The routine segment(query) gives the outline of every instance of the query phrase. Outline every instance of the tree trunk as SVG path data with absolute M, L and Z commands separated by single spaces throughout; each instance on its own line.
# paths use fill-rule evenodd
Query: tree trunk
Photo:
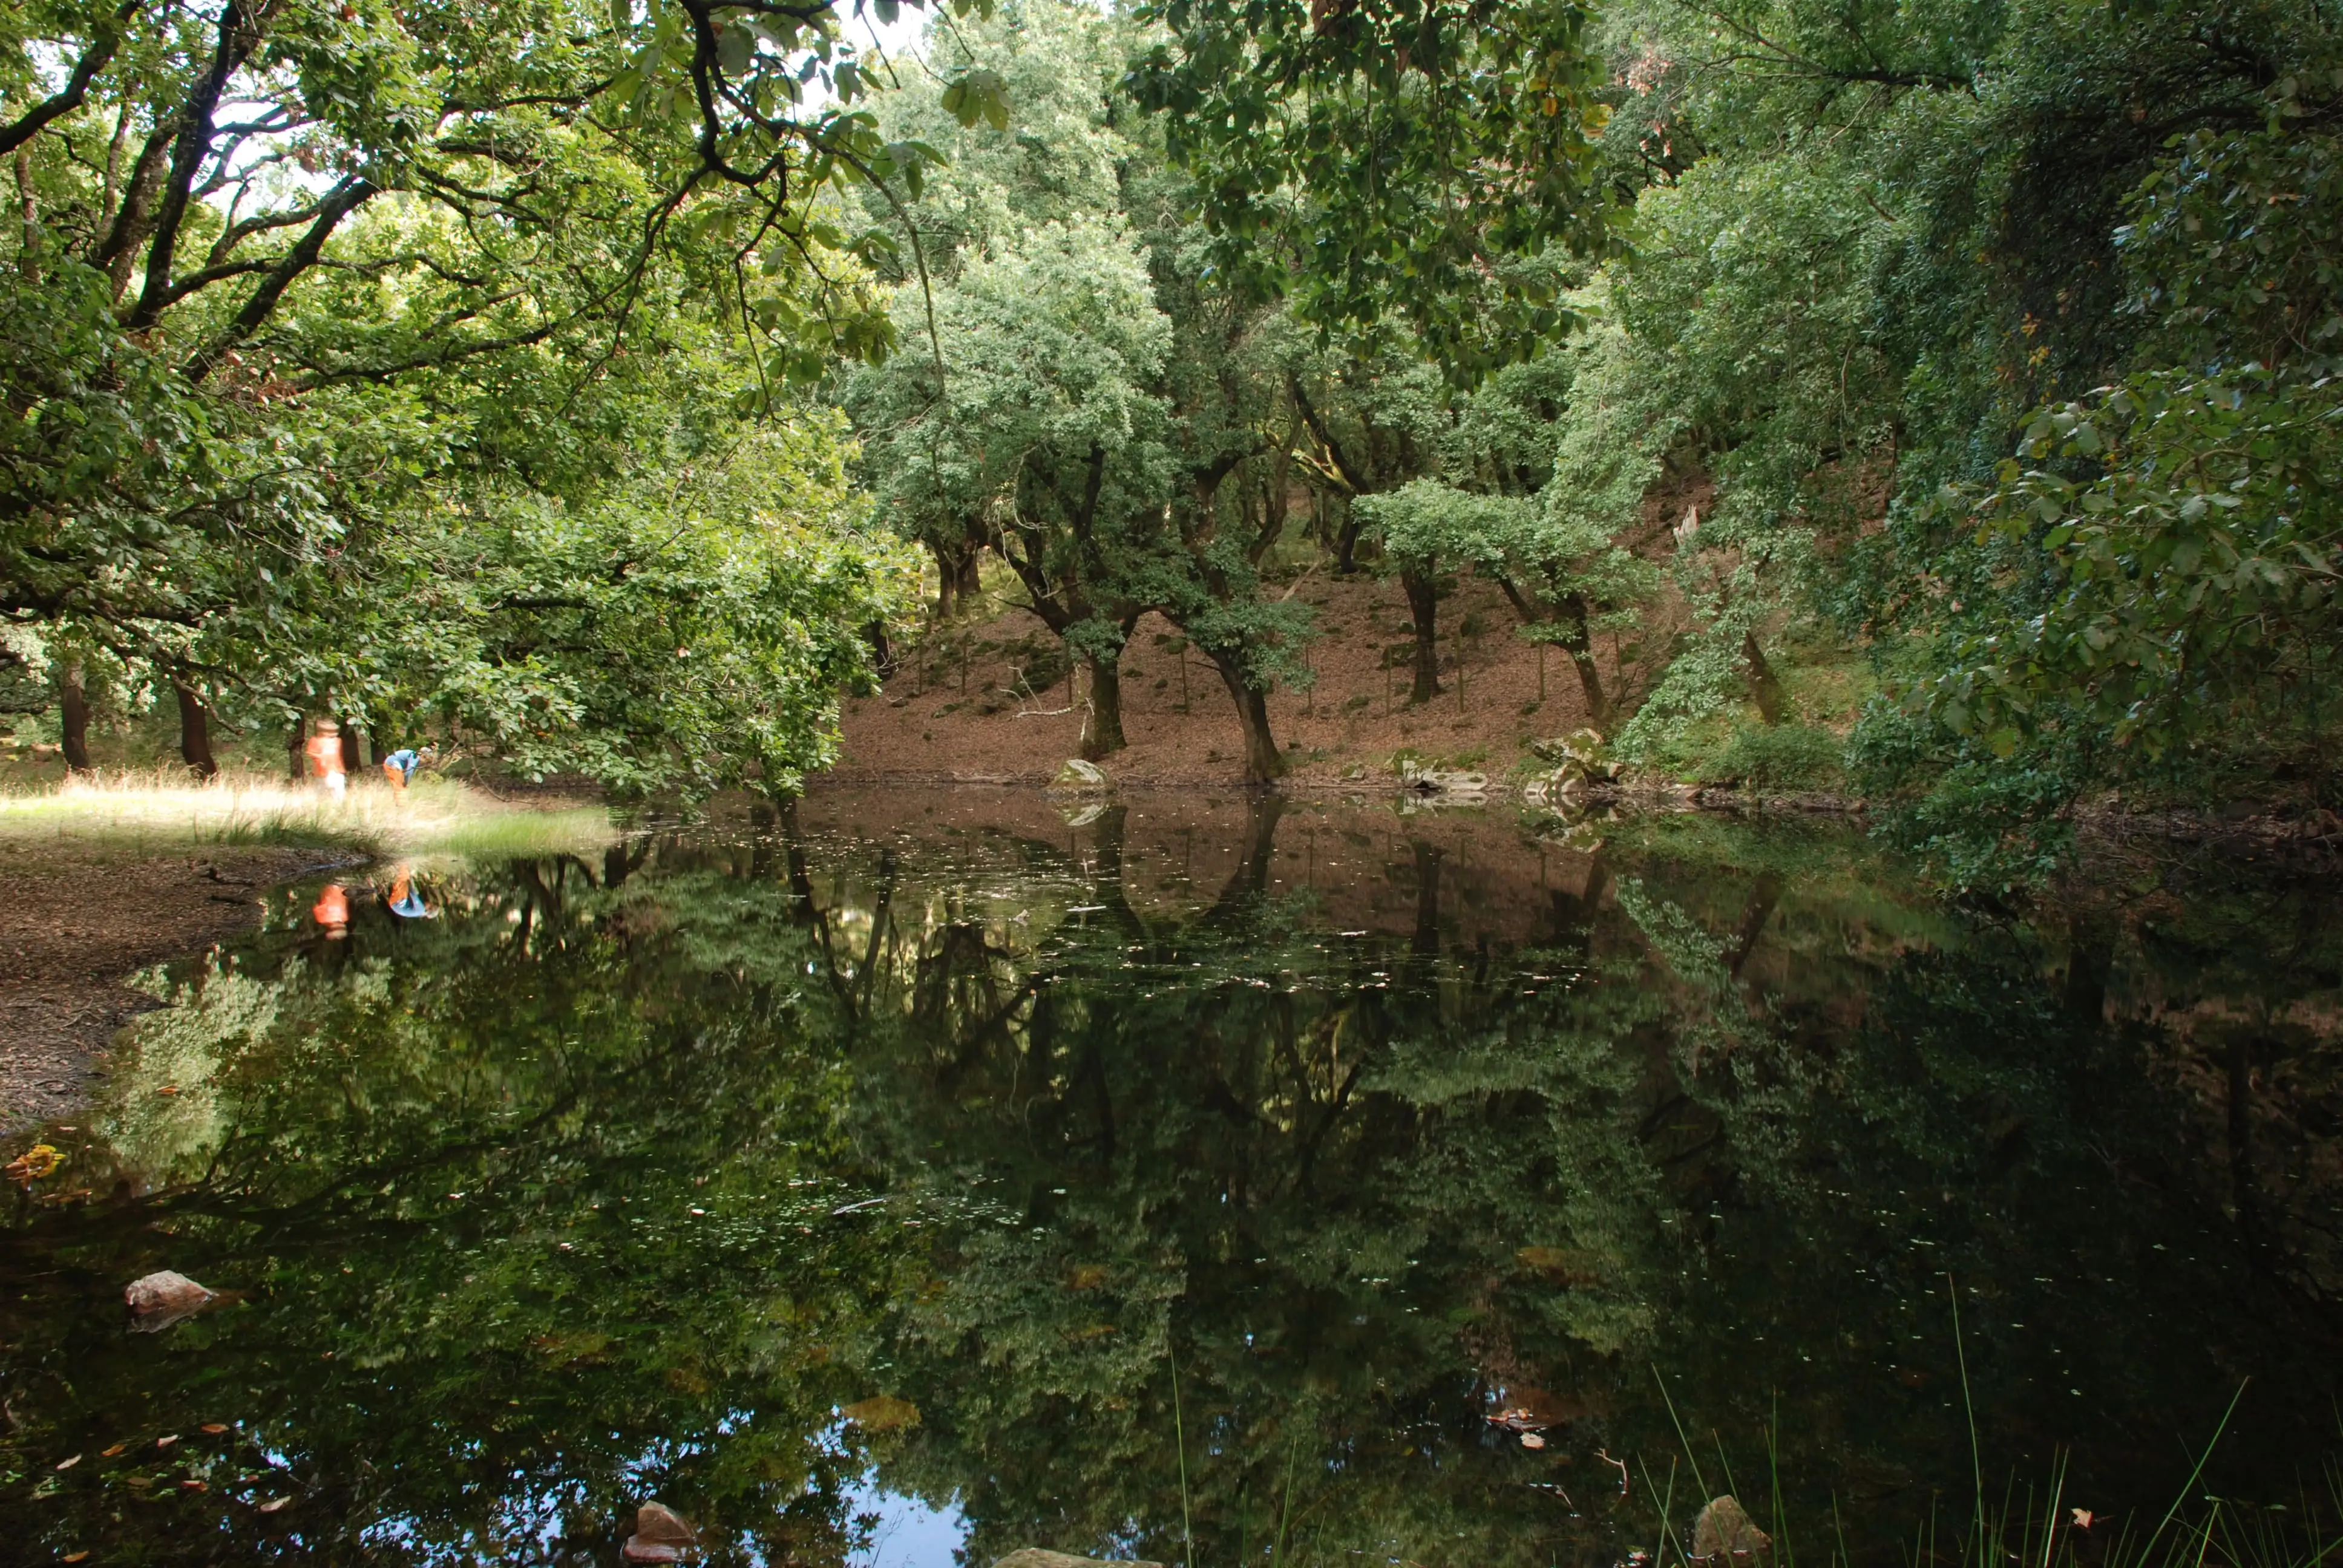
M 1235 658 L 1214 652 L 1211 656 L 1237 708 L 1245 744 L 1245 783 L 1257 785 L 1272 783 L 1285 772 L 1285 762 L 1273 739 L 1266 703 L 1266 693 L 1251 686 Z
M 286 744 L 288 759 L 288 776 L 291 781 L 297 784 L 303 782 L 306 777 L 306 759 L 305 744 L 307 737 L 307 720 L 297 717 L 293 723 Z
M 1555 641 L 1570 657 L 1581 684 L 1586 706 L 1588 726 L 1606 734 L 1613 717 L 1611 699 L 1605 694 L 1593 650 L 1591 630 L 1592 609 L 1583 595 L 1574 592 L 1562 596 L 1549 613 L 1510 578 L 1500 576 L 1498 582 L 1524 626 L 1557 624 L 1564 632 Z
M 1565 646 L 1580 681 L 1587 710 L 1589 726 L 1601 733 L 1607 734 L 1612 717 L 1609 699 L 1604 692 L 1599 669 L 1590 647 Z
M 27 284 L 37 283 L 40 234 L 37 201 L 33 180 L 31 142 L 19 145 L 15 156 L 15 176 L 20 197 L 22 233 L 19 265 L 21 275 Z
M 1581 684 L 1591 728 L 1607 734 L 1612 715 L 1610 700 L 1604 692 L 1599 668 L 1593 652 L 1589 608 L 1581 595 L 1568 594 L 1560 606 L 1557 618 L 1568 628 L 1561 643 L 1572 660 Z
M 979 574 L 980 548 L 966 543 L 955 548 L 930 544 L 939 569 L 939 588 L 934 615 L 937 621 L 943 622 L 971 602 L 981 592 Z
M 352 777 L 358 776 L 361 769 L 361 742 L 359 724 L 355 720 L 345 720 L 340 730 L 340 747 L 345 773 Z
M 105 242 L 92 258 L 106 266 L 113 298 L 119 301 L 126 290 L 140 250 L 151 226 L 153 201 L 159 188 L 177 127 L 176 118 L 166 116 L 160 118 L 142 146 Z
M 1414 635 L 1413 683 L 1409 700 L 1413 706 L 1428 702 L 1442 690 L 1437 679 L 1438 651 L 1436 638 L 1437 584 L 1432 574 L 1407 570 L 1401 574 L 1413 620 Z
M 1090 672 L 1090 697 L 1091 712 L 1083 732 L 1082 756 L 1094 762 L 1127 747 L 1121 711 L 1119 655 L 1103 658 L 1087 656 L 1083 659 Z
M 1357 569 L 1355 554 L 1362 526 L 1353 508 L 1345 502 L 1341 505 L 1342 518 L 1333 540 L 1336 559 L 1336 575 L 1342 577 L 1353 575 Z
M 184 761 L 199 778 L 211 779 L 219 771 L 212 751 L 207 712 L 199 693 L 185 675 L 173 678 L 180 720 L 180 749 Z
M 1785 695 L 1753 630 L 1745 633 L 1743 650 L 1752 692 L 1765 723 L 1769 727 L 1781 724 L 1787 709 Z
M 85 696 L 84 665 L 76 658 L 64 664 L 59 676 L 62 751 L 69 772 L 86 773 L 93 770 L 87 747 L 88 710 Z

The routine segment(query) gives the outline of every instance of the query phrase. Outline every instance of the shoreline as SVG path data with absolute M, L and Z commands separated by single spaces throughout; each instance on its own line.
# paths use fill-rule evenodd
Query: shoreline
M 0 876 L 0 1135 L 79 1111 L 106 1070 L 106 1055 L 127 1021 L 158 1004 L 127 983 L 142 970 L 190 957 L 244 936 L 259 924 L 265 893 L 311 873 L 357 862 L 316 847 L 130 847 L 86 840 L 15 838 L 5 840 L 8 864 Z

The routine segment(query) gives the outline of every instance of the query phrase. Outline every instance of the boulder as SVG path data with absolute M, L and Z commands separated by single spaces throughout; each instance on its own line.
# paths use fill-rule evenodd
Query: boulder
M 134 1317 L 133 1331 L 155 1333 L 203 1309 L 216 1298 L 216 1292 L 176 1271 L 161 1271 L 139 1278 L 126 1288 L 125 1299 Z
M 1726 1493 L 1711 1501 L 1697 1516 L 1694 1528 L 1692 1560 L 1719 1568 L 1747 1568 L 1764 1559 L 1770 1549 L 1770 1536 L 1758 1530 L 1735 1497 Z
M 646 1501 L 638 1505 L 634 1532 L 624 1544 L 622 1554 L 628 1563 L 679 1563 L 698 1546 L 696 1532 L 687 1520 L 657 1501 Z
M 1082 791 L 1100 791 L 1111 788 L 1111 781 L 1107 774 L 1093 763 L 1079 759 L 1067 759 L 1051 781 L 1050 789 Z
M 1534 756 L 1554 767 L 1554 780 L 1593 781 L 1616 779 L 1621 766 L 1609 757 L 1605 739 L 1593 729 L 1582 728 L 1567 736 L 1530 741 L 1528 749 Z
M 1463 770 L 1423 768 L 1411 760 L 1402 764 L 1401 778 L 1403 789 L 1417 795 L 1469 797 L 1485 794 L 1489 784 L 1485 774 Z
M 1028 1547 L 1010 1553 L 995 1561 L 990 1568 L 1163 1568 L 1162 1564 L 1143 1561 L 1126 1562 L 1097 1559 L 1039 1548 Z

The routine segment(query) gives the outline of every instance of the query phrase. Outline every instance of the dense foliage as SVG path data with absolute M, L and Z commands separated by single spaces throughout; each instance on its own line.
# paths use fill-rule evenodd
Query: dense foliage
M 2072 811 L 2107 791 L 2201 803 L 2258 774 L 2295 804 L 2325 805 L 2335 448 L 2334 36 L 2315 8 L 2127 9 L 2110 16 L 2059 0 L 1953 13 L 1819 9 L 1791 2 L 1705 7 L 1159 7 L 1126 18 L 1035 4 L 938 38 L 938 58 L 998 76 L 1031 126 L 950 127 L 918 93 L 882 95 L 881 122 L 946 149 L 954 169 L 902 214 L 937 274 L 897 273 L 896 335 L 930 339 L 848 400 L 874 450 L 882 511 L 930 546 L 950 604 L 987 550 L 1012 567 L 1031 607 L 1091 668 L 1093 756 L 1121 743 L 1111 660 L 1140 612 L 1159 609 L 1229 663 L 1255 779 L 1275 773 L 1277 750 L 1244 693 L 1289 678 L 1308 627 L 1267 620 L 1266 563 L 1391 571 L 1415 617 L 1414 701 L 1439 692 L 1438 604 L 1460 572 L 1499 583 L 1527 637 L 1569 654 L 1587 720 L 1630 766 L 1792 781 L 1848 769 L 1956 879 L 2001 880 L 2051 864 Z M 1081 309 L 1034 267 L 1083 278 Z
M 1624 764 L 1657 774 L 1849 778 L 1959 879 L 2006 880 L 2055 860 L 2063 823 L 2107 797 L 2207 804 L 2250 781 L 2284 804 L 2325 807 L 2335 566 L 2338 42 L 2324 12 L 2296 4 L 1836 7 L 1790 0 L 1232 5 L 1203 0 L 1108 9 L 1043 0 L 939 14 L 902 66 L 850 42 L 859 16 L 825 5 L 370 8 L 287 3 L 21 10 L 3 38 L 19 223 L 0 314 L 8 362 L 0 529 L 9 710 L 59 701 L 69 744 L 91 706 L 177 699 L 191 764 L 209 766 L 207 730 L 333 711 L 393 740 L 430 729 L 535 773 L 576 769 L 632 789 L 792 779 L 825 759 L 834 697 L 888 659 L 923 548 L 940 618 L 971 602 L 988 560 L 1081 668 L 1091 755 L 1124 744 L 1117 661 L 1141 616 L 1160 612 L 1223 678 L 1256 783 L 1283 770 L 1265 694 L 1309 679 L 1310 614 L 1284 588 L 1312 566 L 1397 576 L 1415 619 L 1414 700 L 1437 694 L 1439 605 L 1462 573 L 1500 584 L 1525 638 L 1567 654 L 1588 724 Z
M 45 665 L 65 692 L 69 757 L 88 696 L 176 690 L 187 762 L 208 771 L 212 725 L 278 727 L 308 712 L 357 720 L 384 746 L 428 735 L 488 747 L 527 772 L 582 771 L 625 788 L 789 778 L 826 759 L 824 714 L 867 665 L 860 631 L 905 602 L 899 557 L 840 481 L 841 433 L 786 389 L 839 353 L 883 353 L 888 329 L 860 270 L 870 237 L 840 230 L 838 186 L 913 171 L 924 155 L 874 141 L 840 18 L 820 9 L 724 29 L 690 6 L 231 5 L 163 4 L 15 10 L 0 51 L 21 219 L 0 304 L 6 417 L 0 438 L 0 595 L 15 660 Z

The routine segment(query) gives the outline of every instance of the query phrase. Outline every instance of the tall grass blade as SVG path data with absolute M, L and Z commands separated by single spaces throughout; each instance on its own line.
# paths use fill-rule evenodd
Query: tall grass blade
M 1698 1462 L 1664 1380 L 1655 1364 L 1652 1364 L 1651 1369 L 1669 1413 L 1685 1459 L 1691 1467 L 1694 1482 L 1704 1498 L 1709 1494 L 1707 1485 L 1699 1469 Z
M 2140 1552 L 2139 1556 L 2143 1563 L 2151 1556 L 2157 1543 L 2193 1492 L 2214 1449 L 2217 1444 L 2250 1379 L 2241 1382 L 2204 1450 L 2199 1453 L 2186 1482 Z
M 1175 1351 L 1170 1353 L 1175 1418 L 1175 1440 L 1177 1444 L 1183 1533 L 1183 1568 L 1193 1568 L 1192 1554 L 1193 1551 L 1191 1493 L 1185 1451 L 1183 1412 Z
M 1969 1443 L 1972 1452 L 1974 1498 L 1974 1530 L 1980 1563 L 1985 1563 L 1986 1528 L 1983 1497 L 1981 1452 L 1958 1308 L 1957 1285 L 1949 1271 L 1945 1276 L 1947 1282 L 1958 1370 L 1960 1378 Z

